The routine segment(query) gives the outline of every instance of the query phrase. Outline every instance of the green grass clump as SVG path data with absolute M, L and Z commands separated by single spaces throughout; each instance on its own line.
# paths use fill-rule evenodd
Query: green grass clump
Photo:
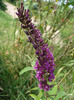
M 68 42 L 71 37 L 73 39 L 71 40 L 73 43 L 74 39 L 74 33 L 73 35 L 74 31 L 74 25 L 73 27 L 74 22 L 74 18 L 72 17 L 68 23 L 66 23 L 68 24 L 64 26 L 61 32 L 62 39 L 67 42 Z
M 30 88 L 35 86 L 37 83 L 37 81 L 34 81 L 34 78 L 36 77 L 31 78 L 31 74 L 33 74 L 34 77 L 34 73 L 28 73 L 26 72 L 24 75 L 20 76 L 19 77 L 19 73 L 24 67 L 31 66 L 31 61 L 30 63 L 28 56 L 26 55 L 30 55 L 35 50 L 32 50 L 32 45 L 30 49 L 29 47 L 29 43 L 27 43 L 27 40 L 26 35 L 24 36 L 23 32 L 19 26 L 21 25 L 17 25 L 20 23 L 17 23 L 17 19 L 12 19 L 12 17 L 6 13 L 2 11 L 0 11 L 0 23 L 1 21 L 0 26 L 0 70 L 1 68 L 0 73 L 0 86 L 2 89 L 0 95 L 0 99 L 3 100 L 1 99 L 10 100 L 34 100 L 32 99 L 28 96 L 28 93 L 26 93 Z M 33 57 L 31 60 L 32 60 L 35 58 Z M 16 31 L 18 31 L 17 33 L 16 35 Z M 25 39 L 25 43 L 24 41 Z M 28 52 L 27 50 L 28 48 Z M 32 58 L 32 55 L 31 56 Z

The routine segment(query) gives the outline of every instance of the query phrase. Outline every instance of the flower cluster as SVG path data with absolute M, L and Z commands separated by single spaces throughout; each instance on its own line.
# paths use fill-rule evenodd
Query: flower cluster
M 41 38 L 41 34 L 39 30 L 35 28 L 37 27 L 35 26 L 34 25 L 31 21 L 31 18 L 29 16 L 29 12 L 28 14 L 29 10 L 24 9 L 23 4 L 24 3 L 21 3 L 21 7 L 19 9 L 18 7 L 18 12 L 16 13 L 18 16 L 19 20 L 22 24 L 21 23 L 21 27 L 27 30 L 27 31 L 24 32 L 27 34 L 30 44 L 31 43 L 32 43 L 34 48 L 35 48 L 36 52 L 34 53 L 37 55 L 37 59 L 38 59 L 36 62 L 34 69 L 36 69 L 36 74 L 37 72 L 36 78 L 38 79 L 39 83 L 40 90 L 41 89 L 45 89 L 43 90 L 47 91 L 54 85 L 49 85 L 47 84 L 48 80 L 50 83 L 55 77 L 53 73 L 55 64 L 54 65 L 54 60 L 53 55 L 50 51 L 48 45 L 44 43 L 43 39 Z

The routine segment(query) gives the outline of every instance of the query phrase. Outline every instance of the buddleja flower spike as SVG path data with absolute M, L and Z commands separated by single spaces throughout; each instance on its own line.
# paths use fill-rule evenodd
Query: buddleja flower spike
M 53 73 L 55 69 L 54 70 L 55 63 L 54 65 L 54 60 L 53 55 L 50 51 L 48 45 L 44 43 L 43 39 L 41 38 L 41 34 L 39 30 L 35 28 L 37 27 L 35 26 L 34 25 L 31 21 L 31 17 L 30 19 L 29 15 L 30 17 L 29 12 L 29 8 L 28 10 L 24 9 L 23 3 L 21 3 L 21 8 L 18 8 L 18 12 L 16 13 L 18 17 L 20 22 L 22 23 L 21 26 L 23 28 L 27 30 L 26 32 L 25 30 L 26 35 L 28 36 L 29 42 L 33 44 L 34 49 L 36 50 L 35 55 L 36 53 L 37 57 L 38 60 L 36 61 L 34 69 L 36 69 L 36 74 L 37 72 L 36 78 L 38 79 L 39 83 L 40 90 L 41 89 L 45 89 L 43 90 L 47 91 L 54 85 L 50 85 L 46 83 L 49 81 L 50 83 L 55 77 Z

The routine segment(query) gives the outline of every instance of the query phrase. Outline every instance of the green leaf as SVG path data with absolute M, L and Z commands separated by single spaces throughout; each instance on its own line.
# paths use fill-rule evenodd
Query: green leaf
M 70 67 L 74 65 L 74 63 L 67 63 L 63 65 L 67 66 L 71 66 Z
M 55 81 L 58 76 L 63 69 L 65 67 L 63 67 L 59 69 L 56 75 L 54 80 L 52 81 Z
M 59 99 L 66 95 L 67 94 L 63 91 L 59 91 L 56 97 L 55 96 L 55 100 L 61 100 Z
M 74 64 L 74 60 L 70 60 L 69 62 L 64 64 L 64 66 L 68 66 L 72 67 Z
M 44 32 L 43 28 L 40 24 L 40 27 L 39 27 L 41 31 L 42 35 Z
M 73 60 L 68 61 L 74 63 L 74 60 Z
M 44 97 L 42 100 L 46 100 Z M 50 100 L 50 99 L 49 98 L 49 100 Z
M 36 10 L 38 9 L 38 5 L 37 7 L 38 3 L 33 3 L 33 9 Z
M 56 85 L 51 89 L 53 90 L 48 91 L 49 96 L 50 95 L 53 95 L 57 93 L 57 85 Z
M 25 54 L 26 58 L 27 56 L 31 63 L 31 57 L 27 55 L 26 56 Z
M 34 87 L 36 88 L 33 88 L 26 92 L 27 93 L 28 93 L 33 90 L 39 90 L 39 87 Z
M 61 73 L 57 76 L 59 77 L 64 76 L 64 73 Z
M 64 91 L 63 85 L 59 85 L 60 90 L 63 91 Z
M 55 97 L 51 96 L 47 99 L 50 100 L 54 100 L 54 98 Z
M 44 10 L 48 10 L 48 6 L 46 6 L 45 5 Z
M 48 100 L 51 100 L 53 100 L 49 98 L 51 97 L 48 97 Z
M 32 88 L 31 90 L 39 90 L 39 87 L 34 87 L 36 88 Z
M 62 71 L 64 67 L 63 67 L 59 69 L 57 73 L 58 74 Z
M 68 1 L 67 5 L 71 5 L 74 6 L 74 0 L 68 0 Z
M 73 71 L 72 81 L 74 84 L 74 68 Z
M 28 67 L 24 68 L 24 69 L 20 71 L 19 75 L 21 75 L 26 72 L 32 70 L 33 70 L 35 69 L 31 67 Z
M 58 84 L 55 82 L 49 82 L 48 80 L 47 84 L 52 85 Z
M 39 99 L 35 94 L 29 94 L 30 96 L 36 100 L 40 100 Z
M 40 100 L 43 94 L 43 93 L 40 89 L 39 96 L 38 94 L 39 100 Z
M 49 20 L 46 20 L 46 22 L 49 26 Z

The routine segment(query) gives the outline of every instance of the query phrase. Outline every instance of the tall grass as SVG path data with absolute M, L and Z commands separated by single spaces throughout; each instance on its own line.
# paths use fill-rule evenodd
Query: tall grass
M 0 96 L 1 99 L 6 98 L 4 99 L 11 100 L 26 100 L 28 99 L 33 100 L 28 96 L 27 96 L 26 92 L 32 87 L 34 87 L 36 83 L 38 82 L 34 81 L 34 77 L 31 81 L 31 73 L 25 73 L 24 75 L 20 76 L 19 77 L 19 73 L 24 67 L 31 66 L 31 62 L 29 61 L 29 57 L 26 55 L 30 55 L 33 51 L 30 50 L 32 50 L 32 46 L 30 49 L 29 46 L 30 46 L 29 43 L 26 42 L 27 41 L 26 36 L 22 31 L 20 27 L 18 27 L 17 22 L 17 20 L 16 19 L 12 19 L 11 16 L 10 16 L 4 12 L 0 11 L 1 16 L 0 17 L 0 22 L 1 20 L 0 27 L 1 25 L 0 30 L 1 30 L 0 35 L 0 50 L 1 48 L 0 55 L 1 55 L 0 58 L 0 81 L 1 79 L 0 83 L 0 87 L 2 88 Z M 31 60 L 31 61 L 35 58 L 31 55 L 31 57 L 33 57 Z M 17 34 L 16 32 L 17 30 Z M 25 40 L 25 43 L 24 41 Z

